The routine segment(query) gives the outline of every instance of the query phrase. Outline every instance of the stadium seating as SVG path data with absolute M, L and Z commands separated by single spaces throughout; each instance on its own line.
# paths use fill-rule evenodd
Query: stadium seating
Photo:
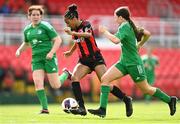
M 91 15 L 113 15 L 114 8 L 116 8 L 120 6 L 129 6 L 130 10 L 132 8 L 134 8 L 135 2 L 136 1 L 126 0 L 121 0 L 123 1 L 115 0 L 90 0 L 82 1 L 78 0 L 75 2 L 72 0 L 61 0 L 60 2 L 56 0 L 48 0 L 48 6 L 49 10 L 51 13 L 55 13 L 64 14 L 66 10 L 67 6 L 73 3 L 77 4 L 79 9 L 78 10 L 82 18 L 86 18 L 90 16 Z M 139 0 L 139 3 L 135 5 L 137 9 L 133 9 L 132 14 L 133 12 L 133 16 L 147 16 L 147 0 Z M 109 5 L 111 2 L 111 6 Z M 103 7 L 102 5 L 103 3 Z M 94 4 L 95 3 L 97 4 Z
M 92 15 L 113 15 L 114 9 L 120 6 L 127 6 L 130 8 L 132 15 L 133 16 L 138 17 L 157 16 L 156 14 L 152 15 L 148 13 L 148 8 L 149 2 L 153 2 L 149 0 L 140 0 L 136 1 L 128 0 L 75 0 L 45 0 L 39 0 L 41 1 L 36 1 L 35 4 L 40 4 L 45 6 L 45 8 L 49 14 L 57 15 L 61 15 L 64 14 L 67 8 L 67 6 L 73 3 L 77 4 L 79 9 L 78 10 L 82 18 L 87 18 Z M 160 8 L 165 9 L 170 6 L 171 6 L 173 15 L 174 17 L 178 17 L 180 13 L 179 9 L 180 3 L 180 1 L 178 0 L 166 0 L 162 2 L 161 0 L 157 0 L 152 4 L 156 4 Z M 27 11 L 28 6 L 32 3 L 28 2 L 26 2 L 23 0 L 13 1 L 15 0 L 9 0 L 8 6 L 11 8 L 12 13 L 22 13 L 22 12 L 26 13 Z M 2 6 L 5 0 L 0 0 L 0 7 Z M 160 14 L 158 15 L 161 16 L 161 11 L 156 12 Z
M 180 49 L 158 48 L 159 49 L 155 49 L 154 53 L 158 56 L 160 63 L 159 67 L 156 68 L 156 77 L 155 86 L 156 86 L 160 88 L 164 91 L 171 95 L 178 95 L 179 98 L 180 96 L 180 91 L 179 93 L 180 83 L 180 63 L 179 59 L 180 55 Z M 10 64 L 14 71 L 15 69 L 15 74 L 18 75 L 25 71 L 28 75 L 28 79 L 32 82 L 31 69 L 31 51 L 29 50 L 23 53 L 21 57 L 16 59 L 14 55 L 15 53 L 16 48 L 17 50 L 17 46 L 2 46 L 1 44 L 0 48 L 0 52 L 4 54 L 0 54 L 0 67 L 6 69 L 7 69 Z M 64 47 L 57 51 L 58 52 L 57 57 L 58 55 L 59 73 L 62 73 L 62 68 L 67 67 L 71 72 L 78 61 L 78 57 L 76 51 L 70 58 L 66 58 L 63 56 L 63 52 L 67 50 L 69 48 Z M 142 93 L 139 91 L 137 91 L 135 87 L 133 82 L 129 76 L 127 76 L 122 78 L 122 80 L 118 81 L 122 83 L 118 83 L 119 87 L 129 95 L 134 95 L 137 97 L 142 97 Z M 118 60 L 120 55 L 119 50 L 102 50 L 102 53 L 105 59 L 108 68 Z M 90 80 L 92 81 L 91 79 L 95 73 L 92 73 L 92 74 L 85 77 L 82 81 L 81 85 L 84 93 L 89 93 L 92 89 L 92 85 L 90 84 Z M 68 82 L 65 86 L 65 87 L 69 87 L 70 85 Z M 142 50 L 141 54 L 142 54 L 146 51 Z M 91 84 L 95 84 L 97 83 L 93 83 Z

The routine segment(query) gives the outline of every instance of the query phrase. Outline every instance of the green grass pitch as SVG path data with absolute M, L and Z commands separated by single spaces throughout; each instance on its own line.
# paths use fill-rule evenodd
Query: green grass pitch
M 38 113 L 40 109 L 40 105 L 0 105 L 0 124 L 180 124 L 180 111 L 179 102 L 177 105 L 177 110 L 175 115 L 174 116 L 170 116 L 169 114 L 169 110 L 167 105 L 161 102 L 152 102 L 148 104 L 141 102 L 134 102 L 133 104 L 134 108 L 134 112 L 132 116 L 128 118 L 125 115 L 125 108 L 123 103 L 109 103 L 108 105 L 107 114 L 105 118 L 100 118 L 96 116 L 92 115 L 88 113 L 87 116 L 83 116 L 68 114 L 64 113 L 61 108 L 60 104 L 50 104 L 49 106 L 50 114 L 48 115 L 42 115 L 38 114 Z M 87 108 L 97 108 L 99 104 L 95 103 L 97 104 L 88 103 L 87 105 L 86 103 Z

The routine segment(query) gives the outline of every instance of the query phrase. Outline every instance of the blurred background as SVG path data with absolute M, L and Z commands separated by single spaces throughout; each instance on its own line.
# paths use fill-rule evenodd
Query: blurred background
M 44 18 L 44 19 L 52 24 L 63 39 L 63 43 L 57 52 L 59 67 L 59 73 L 62 73 L 62 68 L 67 67 L 71 72 L 77 63 L 78 57 L 76 52 L 69 58 L 64 58 L 63 53 L 64 51 L 68 50 L 72 43 L 69 36 L 68 36 L 63 32 L 63 28 L 66 26 L 63 20 L 63 16 L 69 4 L 76 3 L 77 5 L 80 18 L 85 19 L 91 22 L 96 37 L 97 43 L 101 50 L 107 65 L 109 67 L 119 59 L 120 53 L 119 45 L 114 45 L 98 33 L 98 25 L 106 25 L 111 32 L 116 33 L 118 25 L 114 23 L 113 13 L 116 8 L 120 6 L 128 6 L 131 12 L 132 19 L 133 19 L 137 26 L 143 27 L 150 31 L 152 35 L 150 39 L 140 51 L 141 56 L 146 53 L 146 48 L 153 47 L 153 54 L 159 58 L 159 65 L 156 69 L 156 79 L 154 85 L 160 88 L 168 94 L 171 95 L 175 95 L 180 98 L 180 30 L 180 0 L 0 0 L 0 104 L 23 103 L 39 103 L 36 96 L 32 77 L 31 64 L 31 50 L 29 49 L 23 53 L 20 58 L 15 58 L 15 52 L 18 47 L 23 41 L 23 29 L 29 22 L 27 18 L 27 10 L 30 5 L 36 5 L 38 4 L 43 5 L 46 12 Z M 91 73 L 81 80 L 81 85 L 85 100 L 90 102 L 99 101 L 99 91 L 100 83 L 95 74 L 96 73 Z M 59 90 L 52 89 L 48 83 L 48 79 L 45 79 L 46 90 L 49 102 L 58 102 L 67 97 L 72 97 L 70 82 L 68 79 L 65 83 Z M 119 80 L 113 82 L 125 92 L 136 100 L 143 100 L 144 98 L 140 91 L 135 87 L 133 82 L 129 76 L 126 76 Z M 110 95 L 110 101 L 116 101 L 118 100 Z

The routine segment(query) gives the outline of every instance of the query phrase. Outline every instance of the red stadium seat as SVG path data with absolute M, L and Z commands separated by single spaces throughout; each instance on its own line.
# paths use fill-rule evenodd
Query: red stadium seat
M 171 95 L 173 95 L 180 94 L 178 89 L 180 88 L 180 70 L 179 72 L 180 64 L 179 58 L 180 54 L 180 49 L 157 48 L 153 53 L 157 55 L 160 63 L 156 70 L 156 75 L 155 86 L 159 87 L 160 88 L 164 91 Z M 1 51 L 0 58 L 0 67 L 2 67 L 6 69 L 10 66 L 14 69 L 17 75 L 22 74 L 23 70 L 30 72 L 31 72 L 31 51 L 30 49 L 23 53 L 21 57 L 20 58 L 16 58 L 14 54 L 17 48 L 17 46 L 4 46 L 0 45 L 0 53 Z M 76 52 L 70 57 L 66 59 L 63 55 L 63 52 L 70 48 L 68 48 L 64 47 L 59 49 L 57 53 L 59 68 L 59 72 L 61 75 L 63 67 L 67 67 L 72 72 L 74 68 L 78 61 L 78 56 Z M 120 55 L 120 51 L 118 50 L 102 50 L 102 53 L 105 59 L 108 68 L 118 60 Z M 129 76 L 125 76 L 127 77 L 120 79 L 121 83 L 118 83 L 119 87 L 129 95 L 133 95 L 134 84 L 132 80 Z M 91 88 L 91 83 L 90 85 L 89 81 L 91 78 L 89 75 L 83 79 L 81 84 L 84 90 L 83 92 L 89 92 Z M 142 93 L 138 91 L 134 92 L 138 97 L 142 97 Z M 67 87 L 70 87 L 69 82 L 66 83 Z M 145 51 L 141 52 L 144 53 Z M 172 58 L 173 55 L 173 60 Z

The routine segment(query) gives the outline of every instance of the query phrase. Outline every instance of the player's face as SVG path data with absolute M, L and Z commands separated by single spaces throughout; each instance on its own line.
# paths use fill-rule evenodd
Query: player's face
M 37 24 L 41 21 L 42 17 L 42 15 L 41 15 L 39 10 L 32 10 L 32 12 L 30 16 L 29 14 L 29 18 L 32 23 L 36 25 Z
M 120 15 L 119 17 L 115 14 L 117 13 L 114 13 L 114 18 L 116 23 L 121 24 L 123 21 L 123 19 Z
M 75 29 L 76 28 L 76 24 L 74 18 L 72 19 L 65 18 L 64 20 L 68 28 L 69 26 L 71 29 Z

